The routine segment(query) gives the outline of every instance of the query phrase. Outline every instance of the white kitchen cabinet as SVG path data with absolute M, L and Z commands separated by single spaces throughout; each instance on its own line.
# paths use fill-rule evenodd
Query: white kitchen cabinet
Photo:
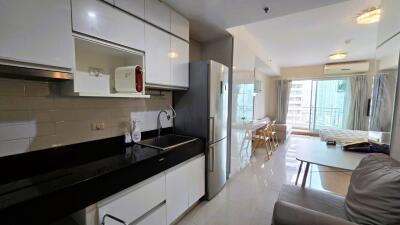
M 141 92 L 119 92 L 115 87 L 115 72 L 118 67 L 122 67 L 136 65 L 143 67 L 144 61 L 144 53 L 104 41 L 99 40 L 83 35 L 74 34 L 75 59 L 74 76 L 74 80 L 61 83 L 61 92 L 63 95 L 74 96 L 101 97 L 117 97 L 140 98 L 148 98 L 151 96 L 145 94 L 145 89 Z
M 145 20 L 167 31 L 171 31 L 171 11 L 169 7 L 160 1 L 158 0 L 145 0 Z
M 176 12 L 172 10 L 171 11 L 171 33 L 172 33 L 184 39 L 185 40 L 189 41 L 189 21 L 185 18 Z
M 102 221 L 104 215 L 108 214 L 120 219 L 129 224 L 137 220 L 141 217 L 150 212 L 165 201 L 166 197 L 165 192 L 165 174 L 162 173 L 141 183 L 116 194 L 98 203 L 99 222 Z M 106 218 L 105 225 L 117 225 L 119 223 L 112 219 Z M 162 220 L 158 214 L 160 212 L 152 212 L 157 214 L 156 215 L 148 219 L 149 221 L 156 220 Z M 145 220 L 142 225 L 148 224 Z
M 150 25 L 146 25 L 145 31 L 146 43 L 146 49 L 145 54 L 146 60 L 146 84 L 150 86 L 155 86 L 159 85 L 172 88 L 189 88 L 189 44 L 186 42 Z
M 381 16 L 380 21 L 378 27 L 378 45 L 382 44 L 383 42 L 388 40 L 390 38 L 396 34 L 400 32 L 400 15 L 399 11 L 400 7 L 400 1 L 398 0 L 382 0 L 381 3 Z
M 73 63 L 73 50 L 71 30 L 70 5 L 68 0 L 45 0 L 37 1 L 15 0 L 0 0 L 0 59 L 28 63 L 72 69 Z
M 115 0 L 115 6 L 128 12 L 131 13 L 136 16 L 141 18 L 144 19 L 145 7 L 145 0 Z
M 98 38 L 112 42 L 139 50 L 144 50 L 144 22 L 120 10 L 111 6 L 104 2 L 96 0 L 72 0 L 72 17 L 73 31 L 86 34 Z
M 172 86 L 188 88 L 189 86 L 189 44 L 186 42 L 178 38 L 171 36 L 171 53 L 173 53 L 172 57 L 171 58 L 171 79 L 172 83 L 171 84 Z
M 150 25 L 145 25 L 145 42 L 146 47 L 145 54 L 146 60 L 145 58 L 146 65 L 145 69 L 146 77 L 146 83 L 156 85 L 165 85 L 167 86 L 171 85 L 170 58 L 169 59 L 170 47 L 170 35 Z
M 191 206 L 203 196 L 205 192 L 205 171 L 204 154 L 187 162 L 178 165 L 172 168 L 166 172 L 166 196 L 167 218 L 167 224 L 171 224 L 180 216 Z
M 145 217 L 143 220 L 139 221 L 136 225 L 165 225 L 167 224 L 166 219 L 166 208 L 165 204 L 163 204 L 153 212 Z
M 201 197 L 205 195 L 205 157 L 203 156 L 199 158 L 197 158 L 190 163 L 188 167 L 188 178 L 189 202 L 189 207 L 191 206 L 198 201 Z
M 167 204 L 166 202 L 167 208 L 167 224 L 171 224 L 173 222 L 188 209 L 189 205 L 188 200 L 188 166 L 185 162 L 183 165 L 179 165 L 173 168 L 169 171 L 167 171 L 166 178 L 166 192 Z

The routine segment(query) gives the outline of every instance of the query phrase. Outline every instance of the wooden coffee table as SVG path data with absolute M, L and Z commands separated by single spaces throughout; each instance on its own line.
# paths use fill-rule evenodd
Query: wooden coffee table
M 338 169 L 343 170 L 353 171 L 358 165 L 362 158 L 367 155 L 364 153 L 348 152 L 342 150 L 341 146 L 331 146 L 315 138 L 311 138 L 309 139 L 301 139 L 296 142 L 296 159 L 301 162 L 298 171 L 295 184 L 297 185 L 302 168 L 304 162 L 306 163 L 305 170 L 301 186 L 305 187 L 310 165 L 311 164 L 330 167 Z

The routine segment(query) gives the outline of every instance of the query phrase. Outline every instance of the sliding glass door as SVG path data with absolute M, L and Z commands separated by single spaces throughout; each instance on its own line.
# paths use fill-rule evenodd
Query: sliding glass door
M 346 123 L 347 101 L 349 96 L 347 91 L 348 81 L 345 79 L 338 79 L 336 80 L 306 80 L 292 81 L 291 91 L 289 101 L 289 107 L 287 117 L 287 123 L 291 124 L 296 129 L 308 130 L 313 132 L 317 132 L 323 128 L 346 128 Z

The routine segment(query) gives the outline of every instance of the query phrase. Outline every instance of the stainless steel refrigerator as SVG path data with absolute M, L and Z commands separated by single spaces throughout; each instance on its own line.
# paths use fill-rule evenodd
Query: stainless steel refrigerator
M 229 110 L 228 109 L 228 83 L 229 71 L 228 67 L 215 61 L 203 61 L 190 63 L 190 85 L 188 91 L 175 91 L 173 97 L 174 106 L 177 116 L 174 120 L 174 127 L 176 133 L 184 134 L 201 138 L 204 140 L 205 145 L 206 163 L 206 198 L 211 199 L 223 188 L 226 182 L 227 158 L 227 149 L 228 117 Z

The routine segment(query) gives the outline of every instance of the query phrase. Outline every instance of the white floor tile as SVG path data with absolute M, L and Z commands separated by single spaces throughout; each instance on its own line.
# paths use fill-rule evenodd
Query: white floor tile
M 269 225 L 271 222 L 274 204 L 278 197 L 280 188 L 284 184 L 294 184 L 296 177 L 299 164 L 296 159 L 296 148 L 297 142 L 301 139 L 312 139 L 316 137 L 293 136 L 285 143 L 280 145 L 279 149 L 274 152 L 270 160 L 266 160 L 265 155 L 265 150 L 261 149 L 257 149 L 248 166 L 230 178 L 222 191 L 214 198 L 210 201 L 203 201 L 188 213 L 177 225 Z M 334 170 L 335 169 L 318 166 L 312 166 L 307 182 L 306 187 L 311 188 L 335 192 L 342 195 L 346 194 L 351 174 L 346 172 Z

